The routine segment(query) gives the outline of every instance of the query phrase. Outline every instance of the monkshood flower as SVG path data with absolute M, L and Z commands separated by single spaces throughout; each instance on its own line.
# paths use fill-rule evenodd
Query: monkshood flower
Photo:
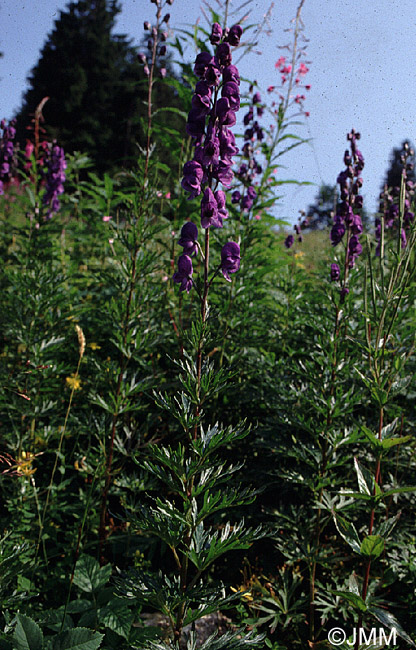
M 192 276 L 193 272 L 192 261 L 188 255 L 184 254 L 179 257 L 178 262 L 178 271 L 174 273 L 173 277 L 173 281 L 178 284 L 180 284 L 180 290 L 188 293 L 192 287 L 193 283 Z
M 338 265 L 339 264 L 333 263 L 331 265 L 331 275 L 330 273 L 331 281 L 333 282 L 338 281 L 340 277 L 340 269 Z
M 400 226 L 400 214 L 399 205 L 401 189 L 399 186 L 388 188 L 386 184 L 380 196 L 380 211 L 375 220 L 375 237 L 377 242 L 376 255 L 380 256 L 382 226 L 385 232 L 391 230 L 397 234 Z M 414 220 L 414 214 L 411 208 L 411 203 L 415 190 L 413 182 L 407 179 L 407 172 L 413 170 L 413 164 L 409 161 L 409 157 L 413 157 L 414 153 L 408 143 L 404 143 L 403 150 L 401 156 L 404 193 L 404 206 L 402 226 L 400 233 L 401 243 L 401 247 L 405 249 L 407 242 L 407 237 L 406 232 Z
M 5 120 L 0 121 L 0 127 L 3 132 L 0 139 L 0 195 L 4 194 L 4 185 L 11 180 L 13 174 L 15 163 L 14 140 L 16 133 L 15 126 L 15 120 L 10 120 L 8 127 Z
M 46 163 L 47 168 L 46 175 L 46 190 L 43 199 L 43 204 L 49 206 L 45 217 L 49 220 L 54 214 L 60 210 L 60 204 L 58 196 L 64 192 L 65 172 L 67 165 L 63 148 L 53 143 Z
M 192 99 L 192 105 L 188 115 L 186 131 L 192 138 L 195 149 L 193 159 L 186 162 L 183 168 L 182 188 L 189 193 L 189 200 L 201 195 L 200 211 L 201 217 L 201 225 L 206 231 L 211 228 L 222 228 L 224 219 L 228 217 L 226 205 L 226 195 L 220 186 L 227 188 L 231 186 L 234 176 L 232 168 L 233 157 L 239 152 L 231 128 L 236 122 L 236 113 L 240 108 L 240 78 L 238 70 L 232 63 L 232 46 L 238 46 L 243 30 L 238 24 L 224 31 L 218 23 L 213 23 L 211 31 L 210 41 L 215 47 L 215 53 L 201 52 L 197 55 L 194 65 L 194 72 L 198 79 Z M 183 227 L 179 243 L 184 247 L 184 254 L 179 258 L 178 270 L 173 277 L 174 281 L 179 284 L 181 290 L 189 291 L 192 285 L 192 268 L 189 255 L 196 254 L 197 248 L 197 227 L 190 222 Z M 224 277 L 229 280 L 229 274 L 237 271 L 240 265 L 240 250 L 237 244 L 223 248 L 221 267 Z M 205 302 L 209 284 L 207 279 L 209 254 L 208 255 L 209 238 L 207 231 L 205 240 Z
M 337 182 L 339 186 L 340 197 L 330 234 L 331 243 L 334 247 L 344 240 L 345 244 L 345 263 L 340 296 L 341 304 L 350 291 L 347 286 L 349 270 L 354 267 L 356 260 L 363 250 L 359 237 L 363 230 L 362 220 L 359 213 L 363 205 L 363 199 L 360 193 L 363 182 L 361 175 L 364 165 L 364 158 L 356 143 L 360 138 L 360 134 L 353 129 L 346 137 L 350 144 L 350 149 L 345 151 L 343 159 L 346 168 L 338 175 Z M 339 280 L 338 274 L 331 265 L 331 281 Z
M 363 231 L 362 219 L 358 211 L 362 209 L 363 199 L 359 193 L 363 183 L 361 172 L 364 166 L 364 159 L 357 146 L 357 142 L 360 138 L 360 134 L 353 129 L 346 137 L 350 144 L 350 151 L 346 150 L 344 154 L 344 163 L 347 167 L 337 176 L 337 182 L 339 186 L 341 200 L 337 207 L 337 211 L 334 217 L 330 235 L 332 245 L 336 246 L 347 236 L 346 252 L 348 268 L 353 268 L 357 257 L 363 252 L 358 237 Z
M 227 281 L 231 282 L 229 275 L 238 271 L 240 267 L 240 248 L 238 244 L 234 242 L 228 242 L 222 247 L 221 254 L 221 271 L 224 277 Z
M 182 228 L 180 238 L 178 244 L 184 248 L 184 253 L 189 256 L 193 256 L 197 254 L 198 248 L 197 242 L 198 234 L 198 230 L 196 225 L 192 222 L 186 222 Z

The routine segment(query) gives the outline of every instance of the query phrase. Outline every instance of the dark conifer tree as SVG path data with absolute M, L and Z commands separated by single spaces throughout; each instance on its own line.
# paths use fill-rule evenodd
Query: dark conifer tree
M 393 149 L 390 158 L 389 168 L 386 173 L 381 189 L 382 191 L 386 184 L 388 188 L 399 188 L 401 183 L 401 178 L 403 166 L 402 155 L 407 144 L 413 150 L 415 149 L 409 140 L 404 140 L 399 147 Z M 408 162 L 414 168 L 407 168 L 407 179 L 410 181 L 415 182 L 416 178 L 414 166 L 415 162 L 415 156 L 414 154 L 409 157 Z
M 31 122 L 35 109 L 44 97 L 50 97 L 43 109 L 44 123 L 48 136 L 56 139 L 66 152 L 81 151 L 89 154 L 99 172 L 132 162 L 140 154 L 135 142 L 144 143 L 140 117 L 146 110 L 145 102 L 147 97 L 146 80 L 142 66 L 137 59 L 137 52 L 125 35 L 112 35 L 116 16 L 121 10 L 117 0 L 78 0 L 69 3 L 68 7 L 61 13 L 41 52 L 39 60 L 28 78 L 30 86 L 24 96 L 23 105 L 17 117 L 17 138 L 23 146 L 28 135 L 27 127 Z

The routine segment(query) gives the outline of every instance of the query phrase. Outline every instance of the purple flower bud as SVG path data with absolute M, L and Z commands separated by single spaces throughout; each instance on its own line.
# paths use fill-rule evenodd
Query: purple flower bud
M 190 256 L 193 256 L 197 254 L 198 248 L 197 244 L 198 232 L 197 226 L 192 222 L 186 222 L 182 228 L 180 238 L 178 244 L 184 248 L 184 253 Z
M 210 188 L 207 188 L 204 193 L 203 197 L 201 201 L 201 224 L 203 228 L 208 228 L 212 226 L 217 227 L 222 227 L 222 221 L 219 220 L 218 215 L 218 206 L 214 194 Z
M 170 19 L 170 15 L 171 14 L 167 13 L 162 20 L 162 24 L 163 22 L 168 23 Z
M 207 68 L 209 64 L 213 62 L 213 56 L 208 52 L 202 52 L 197 55 L 194 66 L 194 72 L 196 76 L 202 79 L 204 76 Z
M 287 236 L 284 242 L 285 247 L 289 249 L 293 246 L 294 242 L 294 238 L 291 234 Z
M 343 287 L 340 292 L 340 302 L 343 303 L 344 303 L 345 297 L 349 294 L 349 290 L 348 287 Z
M 203 181 L 204 176 L 204 172 L 202 166 L 196 161 L 192 160 L 185 163 L 183 170 L 184 177 L 181 184 L 186 191 L 190 192 L 190 197 L 188 198 L 193 198 L 197 196 L 201 193 L 201 184 Z
M 235 82 L 231 81 L 223 85 L 221 93 L 222 97 L 228 98 L 231 110 L 238 111 L 240 107 L 240 99 L 239 86 Z
M 215 45 L 219 43 L 220 43 L 221 40 L 223 35 L 223 31 L 221 27 L 218 23 L 214 23 L 212 26 L 212 30 L 210 38 L 210 42 Z
M 342 239 L 345 233 L 346 228 L 341 218 L 337 215 L 334 219 L 334 224 L 331 230 L 330 235 L 331 242 L 333 246 L 336 246 Z
M 164 77 L 165 79 L 167 72 L 166 68 L 161 68 L 160 71 L 160 75 L 163 79 Z
M 150 31 L 151 29 L 151 25 L 149 21 L 145 21 L 144 24 L 144 30 L 146 31 Z
M 241 198 L 241 193 L 237 190 L 236 190 L 232 193 L 231 198 L 232 205 L 233 204 L 239 203 L 239 202 Z
M 221 251 L 221 270 L 224 277 L 227 281 L 231 282 L 230 274 L 238 271 L 240 267 L 240 248 L 238 244 L 234 242 L 227 242 L 223 247 Z
M 338 281 L 340 277 L 340 269 L 338 265 L 339 264 L 333 263 L 331 265 L 331 275 L 330 275 L 332 283 L 333 282 Z
M 228 65 L 224 70 L 223 73 L 223 77 L 224 83 L 231 81 L 232 81 L 240 85 L 240 77 L 239 72 L 236 66 L 232 65 Z
M 243 31 L 242 27 L 239 25 L 235 25 L 230 28 L 227 39 L 231 46 L 238 46 L 240 42 L 240 41 Z
M 150 70 L 148 66 L 146 64 L 143 69 L 144 73 L 147 77 L 150 75 Z
M 226 67 L 231 65 L 232 59 L 230 44 L 225 42 L 220 44 L 217 48 L 215 58 L 217 63 L 219 67 Z
M 228 218 L 229 214 L 226 208 L 226 196 L 224 191 L 218 190 L 213 194 L 217 202 L 218 214 L 218 218 L 222 226 L 223 219 Z
M 259 92 L 256 92 L 253 97 L 253 104 L 256 104 L 261 102 L 261 96 Z
M 161 56 L 165 56 L 167 51 L 167 49 L 165 45 L 162 45 L 159 50 L 159 55 Z
M 173 281 L 178 284 L 180 284 L 180 291 L 186 290 L 188 294 L 193 284 L 192 276 L 193 272 L 192 261 L 188 255 L 184 254 L 178 258 L 178 271 L 174 273 L 173 277 Z
M 140 63 L 145 64 L 147 60 L 145 54 L 143 53 L 138 53 L 137 57 Z

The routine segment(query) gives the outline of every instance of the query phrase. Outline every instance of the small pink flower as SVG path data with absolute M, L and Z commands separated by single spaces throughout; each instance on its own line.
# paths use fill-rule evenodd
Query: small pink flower
M 157 193 L 157 197 L 160 198 L 161 198 L 163 194 L 161 193 L 163 192 L 159 191 Z
M 168 199 L 172 198 L 171 197 L 171 193 L 169 192 L 168 192 L 165 194 L 165 198 Z
M 114 240 L 113 238 L 109 238 L 108 241 L 110 245 L 113 245 L 114 241 Z
M 282 56 L 278 60 L 275 64 L 275 68 L 279 68 L 285 64 L 286 58 Z
M 298 70 L 298 74 L 301 75 L 306 75 L 309 70 L 309 68 L 302 62 L 299 67 Z
M 255 216 L 254 214 L 254 218 L 257 220 L 260 220 L 261 218 L 261 214 L 257 214 Z
M 308 84 L 304 86 L 306 87 L 305 88 L 306 90 L 310 90 L 311 86 L 312 85 Z
M 309 117 L 310 116 L 310 112 L 309 111 L 305 111 L 305 113 L 304 113 L 306 117 Z
M 269 93 L 273 92 L 273 91 L 275 87 L 272 85 L 271 85 L 267 88 L 267 92 L 269 92 Z
M 112 218 L 112 216 L 108 215 L 107 216 L 103 216 L 102 219 L 103 222 L 109 222 Z

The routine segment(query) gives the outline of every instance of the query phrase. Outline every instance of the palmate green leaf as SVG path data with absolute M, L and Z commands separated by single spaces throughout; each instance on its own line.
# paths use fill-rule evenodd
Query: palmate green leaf
M 90 556 L 82 555 L 77 562 L 74 575 L 74 583 L 83 591 L 90 593 L 94 593 L 105 585 L 110 578 L 112 571 L 111 564 L 101 567 L 96 559 Z
M 253 503 L 259 491 L 254 491 L 249 488 L 242 488 L 236 487 L 229 490 L 220 490 L 214 493 L 205 492 L 203 502 L 200 507 L 196 521 L 198 524 L 214 512 L 235 506 L 247 505 Z
M 130 519 L 133 525 L 140 531 L 156 535 L 160 539 L 164 541 L 169 547 L 176 548 L 182 541 L 184 536 L 190 525 L 179 511 L 175 510 L 172 505 L 164 504 L 164 513 L 160 509 L 150 508 L 143 506 L 135 512 L 131 514 Z
M 27 616 L 20 614 L 16 615 L 17 622 L 13 636 L 14 646 L 17 650 L 42 650 L 43 646 L 43 634 L 41 629 L 37 623 Z
M 188 557 L 198 570 L 203 571 L 219 557 L 228 551 L 246 549 L 250 547 L 253 542 L 263 536 L 264 533 L 261 528 L 244 530 L 244 520 L 242 519 L 237 525 L 231 526 L 230 522 L 227 522 L 221 532 L 217 530 L 211 534 L 212 529 L 204 530 L 202 522 L 197 526 L 193 536 L 191 546 L 187 554 Z
M 391 630 L 396 629 L 398 635 L 414 647 L 416 647 L 416 645 L 410 637 L 401 626 L 395 617 L 389 612 L 376 607 L 370 606 L 367 611 L 373 616 L 384 626 Z
M 52 650 L 97 650 L 100 646 L 104 635 L 100 633 L 83 627 L 75 628 L 60 633 L 53 639 Z
M 115 632 L 126 639 L 127 639 L 134 619 L 134 614 L 132 610 L 131 611 L 123 600 L 117 598 L 111 600 L 106 606 L 98 610 L 98 619 L 101 624 Z

